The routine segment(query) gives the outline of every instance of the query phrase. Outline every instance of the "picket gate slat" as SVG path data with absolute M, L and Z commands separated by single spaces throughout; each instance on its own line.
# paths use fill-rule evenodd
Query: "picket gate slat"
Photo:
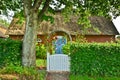
M 49 55 L 48 53 L 47 58 L 47 71 L 70 71 L 70 59 L 68 55 L 63 54 L 59 54 Z

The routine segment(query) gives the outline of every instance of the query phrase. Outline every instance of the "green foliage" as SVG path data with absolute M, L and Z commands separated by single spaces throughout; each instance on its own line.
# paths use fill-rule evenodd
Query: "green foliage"
M 120 39 L 116 39 L 116 43 L 120 44 Z
M 45 20 L 46 21 L 50 21 L 52 24 L 54 22 L 54 18 L 51 16 L 43 15 L 41 19 L 44 21 Z
M 36 47 L 36 57 L 42 59 L 46 59 L 47 54 L 47 50 L 44 44 L 37 44 Z
M 120 45 L 115 43 L 93 43 L 95 44 L 91 43 L 85 43 L 81 44 L 83 43 L 78 44 L 80 43 L 75 43 L 70 46 L 70 48 L 71 56 L 70 54 L 71 60 L 71 73 L 76 74 L 82 75 L 95 76 L 120 76 L 120 66 L 119 68 L 120 64 Z
M 87 41 L 84 35 L 78 35 L 80 34 L 76 35 L 76 37 L 75 42 L 82 43 L 87 43 Z
M 50 4 L 54 6 L 54 11 L 59 10 L 61 10 L 63 4 L 65 7 L 62 9 L 67 9 L 63 11 L 67 12 L 64 14 L 70 13 L 72 15 L 74 14 L 72 13 L 79 14 L 81 13 L 82 15 L 85 14 L 85 16 L 78 16 L 78 18 L 81 17 L 85 18 L 83 19 L 81 18 L 82 21 L 86 21 L 81 23 L 81 24 L 84 23 L 83 25 L 86 27 L 90 27 L 90 22 L 91 21 L 87 20 L 89 15 L 88 14 L 103 16 L 109 16 L 109 13 L 112 13 L 112 15 L 116 16 L 120 15 L 120 0 L 105 0 L 107 1 L 103 0 L 51 0 L 53 1 L 49 0 L 28 0 L 30 1 L 26 0 L 4 0 L 0 1 L 0 11 L 2 12 L 3 10 L 8 11 L 6 10 L 11 10 L 16 11 L 24 9 L 24 13 L 25 13 L 26 18 L 32 18 L 30 19 L 26 19 L 27 24 L 26 25 L 26 30 L 30 30 L 27 28 L 31 28 L 30 27 L 32 23 L 28 20 L 33 20 L 33 22 L 38 22 L 35 20 L 39 19 L 38 23 L 40 20 L 41 22 L 41 18 L 45 12 L 45 11 L 49 11 L 47 10 Z M 36 31 L 37 28 L 34 29 L 31 30 L 32 33 L 32 30 L 34 31 L 33 32 Z M 34 24 L 31 26 L 35 27 L 37 23 L 35 24 Z M 32 34 L 26 33 L 26 35 L 30 35 Z M 27 57 L 30 57 L 28 56 L 24 57 L 27 59 Z M 30 45 L 35 45 L 34 43 Z M 30 47 L 32 48 L 30 49 L 36 49 L 34 48 Z M 33 34 L 33 35 L 34 36 L 36 34 Z M 67 10 L 68 8 L 70 10 Z M 23 7 L 24 4 L 24 8 Z M 78 22 L 80 22 L 79 20 Z M 31 55 L 30 53 L 29 55 Z M 30 61 L 29 63 L 31 63 Z M 32 16 L 33 15 L 35 16 Z M 33 17 L 30 17 L 31 16 Z M 36 16 L 38 17 L 35 17 Z
M 68 43 L 64 45 L 62 51 L 63 49 L 63 53 L 69 55 L 70 53 L 70 49 L 71 43 L 69 41 Z
M 84 76 L 80 75 L 82 76 L 78 75 L 70 75 L 70 80 L 120 80 L 120 77 L 112 77 L 104 76 L 106 77 L 94 76 L 95 77 L 91 76 Z
M 116 37 L 116 42 L 120 44 L 120 35 L 119 35 L 117 36 Z
M 23 24 L 24 21 L 25 23 L 25 19 L 23 10 L 19 12 L 17 12 L 14 16 L 14 18 L 18 18 L 19 20 L 15 23 L 21 25 Z
M 36 59 L 36 66 L 39 67 L 45 67 L 47 62 L 46 59 Z
M 108 1 L 100 0 L 84 0 L 86 1 L 82 0 L 55 0 L 57 1 L 52 0 L 49 4 L 54 6 L 54 10 L 53 8 L 52 13 L 53 11 L 63 9 L 63 12 L 64 10 L 66 16 L 74 12 L 75 13 L 77 14 L 82 13 L 83 16 L 85 12 L 85 16 L 88 13 L 95 15 L 102 16 L 108 16 L 110 11 L 114 16 L 116 16 L 120 15 L 120 1 L 118 0 L 106 0 Z M 0 11 L 4 10 L 7 11 L 7 9 L 15 11 L 23 10 L 23 4 L 27 5 L 29 5 L 22 2 L 24 1 L 18 0 L 2 0 L 0 3 L 1 4 L 0 7 Z M 30 0 L 29 6 L 30 5 L 35 5 L 35 1 L 34 0 Z M 45 4 L 44 5 L 45 1 L 41 1 L 43 2 L 42 3 L 37 5 L 40 5 L 40 10 L 41 8 L 41 6 L 49 6 Z M 50 9 L 49 7 L 48 12 L 51 12 L 51 8 Z M 35 6 L 31 6 L 31 9 L 35 8 L 33 7 Z M 63 5 L 65 5 L 65 8 L 62 8 Z
M 21 6 L 23 5 L 21 0 L 1 0 L 0 3 L 1 4 L 0 7 L 0 13 L 1 11 L 0 15 L 3 11 L 5 15 L 6 13 L 8 16 L 7 10 L 17 11 L 24 8 Z
M 20 66 L 16 66 L 18 65 L 14 66 L 13 64 L 11 64 L 5 67 L 0 69 L 0 74 L 17 74 L 15 73 L 19 74 L 23 73 L 22 67 Z
M 22 43 L 21 41 L 17 41 L 9 39 L 0 39 L 0 67 L 7 66 L 11 64 L 17 65 L 21 65 L 21 57 Z
M 11 64 L 16 65 L 21 65 L 21 63 L 22 55 L 20 54 L 22 54 L 21 50 L 22 52 L 22 43 L 23 42 L 9 39 L 0 39 L 0 67 L 11 65 Z M 36 57 L 38 58 L 45 59 L 46 57 L 46 48 L 44 44 L 39 44 L 41 45 L 36 45 Z
M 0 24 L 4 25 L 5 27 L 9 27 L 9 23 L 5 20 L 0 19 Z
M 29 67 L 27 67 L 17 66 L 10 64 L 12 65 L 7 66 L 2 69 L 0 69 L 0 74 L 15 74 L 19 75 L 20 79 L 21 80 L 27 80 L 25 79 L 30 80 L 44 80 L 46 72 L 45 74 L 45 71 L 42 71 L 40 72 L 36 69 L 32 67 L 27 68 Z

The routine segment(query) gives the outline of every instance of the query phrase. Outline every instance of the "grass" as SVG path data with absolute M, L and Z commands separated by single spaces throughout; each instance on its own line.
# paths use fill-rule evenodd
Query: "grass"
M 19 77 L 17 76 L 19 75 L 9 74 L 0 74 L 0 80 L 18 80 Z
M 3 67 L 5 68 L 0 68 L 0 80 L 24 80 L 25 77 L 25 80 L 31 80 L 28 78 L 36 78 L 34 79 L 30 79 L 33 80 L 45 80 L 46 75 L 46 71 L 44 70 L 39 70 L 31 67 L 31 68 L 19 66 L 9 65 L 11 66 Z M 43 62 L 43 60 L 39 60 L 37 61 Z
M 70 80 L 120 80 L 120 77 L 95 77 L 97 76 L 93 77 L 86 76 L 76 75 L 70 75 Z
M 6 74 L 0 74 L 0 80 L 41 80 L 45 80 L 46 76 L 46 71 L 44 70 L 40 70 L 36 72 L 35 73 L 34 75 L 31 71 L 29 75 L 28 71 L 27 73 L 25 72 L 21 74 L 16 74 L 18 73 L 14 74 L 12 73 L 10 74 L 4 73 Z M 34 78 L 35 79 L 30 79 L 30 78 Z M 36 76 L 36 74 L 37 74 L 37 75 Z M 38 79 L 38 78 L 39 78 L 40 79 Z

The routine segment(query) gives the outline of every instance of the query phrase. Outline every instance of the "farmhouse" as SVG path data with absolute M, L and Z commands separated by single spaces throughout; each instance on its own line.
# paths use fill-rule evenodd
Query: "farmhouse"
M 44 21 L 40 24 L 40 28 L 37 30 L 38 34 L 37 37 L 38 35 L 38 41 L 43 42 L 41 43 L 45 43 L 47 38 L 47 37 L 51 32 L 56 31 L 56 34 L 54 35 L 63 35 L 63 32 L 66 32 L 70 34 L 72 38 L 72 40 L 76 40 L 78 35 L 81 36 L 85 36 L 83 37 L 87 40 L 85 41 L 92 42 L 106 42 L 115 41 L 115 35 L 118 35 L 119 34 L 113 23 L 110 20 L 100 16 L 93 16 L 89 17 L 90 22 L 92 27 L 90 27 L 86 29 L 81 25 L 77 24 L 77 20 L 78 18 L 74 16 L 71 16 L 69 22 L 65 22 L 63 16 L 59 13 L 58 13 L 52 17 L 54 17 L 54 22 L 52 23 L 48 21 Z M 22 40 L 24 35 L 25 29 L 25 22 L 21 23 L 22 24 L 18 23 L 19 19 L 15 18 L 14 18 L 11 23 L 7 32 L 8 36 L 13 39 L 17 39 Z

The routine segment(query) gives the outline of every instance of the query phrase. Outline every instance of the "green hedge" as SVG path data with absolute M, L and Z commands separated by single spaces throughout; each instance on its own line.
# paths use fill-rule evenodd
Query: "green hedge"
M 70 53 L 71 61 L 71 73 L 77 75 L 75 74 L 81 75 L 98 76 L 120 76 L 120 44 L 112 43 L 85 43 L 81 44 L 77 43 L 76 44 L 72 44 L 70 47 L 70 49 L 71 55 Z
M 0 38 L 0 67 L 7 66 L 12 64 L 13 65 L 18 65 L 16 66 L 21 65 L 22 53 L 22 41 L 15 40 L 9 39 L 4 39 Z M 37 43 L 36 48 L 36 56 L 37 58 L 46 59 L 46 52 L 47 52 L 46 48 L 44 44 L 40 44 L 38 45 Z
M 22 42 L 21 41 L 17 41 L 9 39 L 0 39 L 0 67 L 11 65 L 11 64 L 19 66 L 17 65 L 21 65 L 21 56 L 22 46 Z

